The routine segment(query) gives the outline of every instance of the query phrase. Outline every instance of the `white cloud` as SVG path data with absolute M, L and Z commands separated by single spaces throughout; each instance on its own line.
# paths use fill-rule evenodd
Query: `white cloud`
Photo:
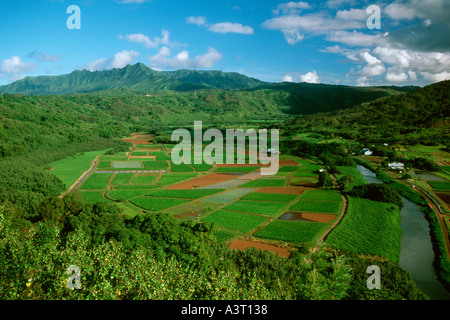
M 14 56 L 10 58 L 3 60 L 1 64 L 0 71 L 0 77 L 5 78 L 11 81 L 15 81 L 23 78 L 25 73 L 30 73 L 35 72 L 37 68 L 37 64 L 23 62 L 19 56 Z
M 281 81 L 286 82 L 294 82 L 294 80 L 292 76 L 288 75 L 284 75 L 283 78 L 283 80 Z
M 322 14 L 309 14 L 304 16 L 290 15 L 282 16 L 270 19 L 263 22 L 262 26 L 267 29 L 272 30 L 278 30 L 282 32 L 287 42 L 292 45 L 302 40 L 306 32 L 311 34 L 322 35 L 339 30 L 356 29 L 360 29 L 366 26 L 362 21 L 354 20 L 338 19 L 327 17 Z
M 392 68 L 389 68 L 386 74 L 386 80 L 390 82 L 398 83 L 399 82 L 404 82 L 408 80 L 408 74 L 404 72 L 396 73 L 395 70 L 390 69 Z
M 193 24 L 200 26 L 201 25 L 205 25 L 206 23 L 206 17 L 200 16 L 191 16 L 186 18 L 186 23 Z
M 143 45 L 148 48 L 156 48 L 160 45 L 166 45 L 170 46 L 179 45 L 176 43 L 172 43 L 169 39 L 170 33 L 166 30 L 162 30 L 162 37 L 160 38 L 156 37 L 152 40 L 147 36 L 141 33 L 133 34 L 129 34 L 124 36 L 119 34 L 118 38 L 124 40 L 131 42 L 139 43 Z
M 320 83 L 320 79 L 316 71 L 314 70 L 313 72 L 309 72 L 305 74 L 300 76 L 300 80 L 303 82 L 309 83 L 313 83 L 315 84 Z
M 128 65 L 133 63 L 135 58 L 139 56 L 139 52 L 133 51 L 134 50 L 128 51 L 124 50 L 115 54 L 113 58 L 102 58 L 94 61 L 88 64 L 84 69 L 91 71 L 96 71 L 109 70 L 115 68 L 122 68 Z
M 289 15 L 293 15 L 298 14 L 304 9 L 309 9 L 312 7 L 306 2 L 300 1 L 298 2 L 294 2 L 282 3 L 278 5 L 276 10 L 271 11 L 276 15 L 280 14 Z
M 346 20 L 355 20 L 366 21 L 368 17 L 368 15 L 365 9 L 353 9 L 353 8 L 349 10 L 345 10 L 337 11 L 336 16 L 337 19 Z
M 433 73 L 425 72 L 421 72 L 422 77 L 426 80 L 435 83 L 433 82 L 438 82 L 446 80 L 450 80 L 450 72 L 446 71 L 442 71 L 442 72 L 431 74 Z
M 384 9 L 384 10 L 387 15 L 391 18 L 395 20 L 411 20 L 417 17 L 418 15 L 417 11 L 413 8 L 407 5 L 398 3 L 393 3 L 389 5 Z
M 208 50 L 205 54 L 196 56 L 197 57 L 191 58 L 189 56 L 189 52 L 185 50 L 179 53 L 173 57 L 170 57 L 172 53 L 168 47 L 162 47 L 157 54 L 149 58 L 150 64 L 152 67 L 159 68 L 167 67 L 170 68 L 182 68 L 186 69 L 205 68 L 211 68 L 216 63 L 222 59 L 222 54 L 214 48 L 208 48 Z
M 353 46 L 374 47 L 372 46 L 387 45 L 388 43 L 388 33 L 382 34 L 366 34 L 359 32 L 355 31 L 351 32 L 347 31 L 336 31 L 331 33 L 327 37 L 327 41 L 337 42 L 348 45 Z
M 203 26 L 207 27 L 209 31 L 217 33 L 224 33 L 222 34 L 228 33 L 249 34 L 253 34 L 254 32 L 253 28 L 249 26 L 245 26 L 239 23 L 225 22 L 211 24 L 207 24 L 207 20 L 206 17 L 200 16 L 191 16 L 186 18 L 186 23 L 190 24 L 194 24 L 199 26 Z
M 228 33 L 249 34 L 253 34 L 254 32 L 253 28 L 252 28 L 248 26 L 243 26 L 242 24 L 236 23 L 226 22 L 222 22 L 224 23 L 218 23 L 210 25 L 208 29 L 213 32 L 220 33 Z

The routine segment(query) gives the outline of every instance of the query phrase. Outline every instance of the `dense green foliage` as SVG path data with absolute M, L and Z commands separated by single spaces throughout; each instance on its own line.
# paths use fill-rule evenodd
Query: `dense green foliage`
M 353 197 L 365 198 L 371 200 L 385 202 L 394 204 L 401 208 L 403 206 L 401 197 L 399 193 L 393 187 L 383 183 L 371 183 L 369 184 L 359 185 L 352 188 L 352 189 L 348 194 Z
M 398 143 L 415 144 L 419 143 L 436 145 L 440 143 L 448 146 L 450 108 L 449 91 L 450 81 L 444 81 L 407 93 L 379 99 L 375 101 L 354 106 L 350 108 L 329 113 L 306 116 L 287 121 L 284 128 L 286 134 L 293 134 L 297 132 L 317 132 L 329 137 L 337 135 L 352 140 L 385 143 Z

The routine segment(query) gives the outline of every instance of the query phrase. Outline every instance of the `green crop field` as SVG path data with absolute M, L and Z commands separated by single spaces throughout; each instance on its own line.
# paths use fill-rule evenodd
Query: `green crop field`
M 427 181 L 427 182 L 433 189 L 440 190 L 450 190 L 450 182 L 446 181 Z
M 150 156 L 156 156 L 156 160 L 170 160 L 170 156 L 169 156 L 163 151 L 149 151 L 148 154 Z
M 253 191 L 255 189 L 245 189 L 240 188 L 236 189 L 230 190 L 201 200 L 200 201 L 209 203 L 220 204 L 225 204 L 233 201 Z
M 301 199 L 306 200 L 319 200 L 338 201 L 342 201 L 342 197 L 338 192 L 330 190 L 323 190 L 317 189 L 319 190 L 307 190 L 301 195 Z
M 251 181 L 240 186 L 243 187 L 264 187 L 281 186 L 285 186 L 286 184 L 286 179 L 258 179 Z
M 224 190 L 218 189 L 220 190 L 214 189 L 188 189 L 186 190 L 161 190 L 153 192 L 148 194 L 148 196 L 159 197 L 179 198 L 192 199 L 196 199 L 209 196 L 223 191 Z
M 262 201 L 283 202 L 288 202 L 292 201 L 298 197 L 298 195 L 288 194 L 265 193 L 260 193 L 254 192 L 256 193 L 251 193 L 241 198 L 241 200 L 251 200 Z M 266 204 L 261 204 L 264 205 Z
M 168 168 L 169 166 L 167 162 L 168 161 L 161 161 L 149 160 L 145 160 L 147 161 L 143 161 L 144 167 L 147 169 L 160 170 L 164 170 Z
M 316 222 L 292 221 L 275 220 L 257 232 L 256 231 L 255 236 L 265 238 L 284 241 L 293 242 L 308 242 L 312 240 L 327 224 Z
M 171 171 L 174 172 L 193 172 L 194 170 L 190 165 L 183 163 L 177 164 L 173 164 L 175 163 L 171 162 Z
M 368 183 L 356 167 L 342 166 L 338 166 L 337 168 L 342 173 L 338 174 L 335 174 L 336 179 L 338 179 L 338 180 L 342 177 L 346 175 L 349 175 L 353 177 L 353 179 L 349 185 L 350 189 L 357 185 L 363 185 Z
M 133 177 L 134 173 L 117 173 L 113 179 L 111 184 L 114 185 L 124 185 L 128 184 L 128 183 L 132 177 Z
M 107 197 L 113 200 L 119 201 L 124 200 L 130 199 L 136 197 L 144 195 L 150 192 L 150 190 L 146 189 L 137 189 L 133 190 L 114 190 L 110 191 L 107 193 Z
M 298 170 L 299 171 L 295 171 L 292 175 L 294 177 L 318 177 L 318 174 L 312 171 Z
M 237 211 L 262 215 L 273 216 L 280 212 L 286 205 L 286 203 L 276 202 L 266 202 L 262 203 L 258 201 L 239 200 L 224 208 L 226 210 Z
M 95 173 L 88 177 L 86 181 L 85 180 L 81 186 L 82 191 L 83 190 L 92 189 L 106 189 L 107 185 L 109 181 L 112 176 L 112 174 L 99 173 Z
M 278 172 L 291 172 L 295 171 L 301 167 L 298 166 L 283 166 L 279 168 Z
M 331 201 L 326 201 L 306 200 L 300 200 L 294 204 L 289 208 L 292 210 L 299 211 L 312 212 L 316 212 L 321 213 L 319 212 L 328 213 L 338 213 L 339 210 L 341 206 L 341 202 Z
M 398 264 L 400 249 L 400 243 L 402 234 L 402 230 L 400 226 L 400 219 L 399 208 L 395 205 L 364 199 L 348 197 L 348 209 L 341 222 L 331 231 L 326 240 L 326 244 L 335 248 L 347 250 L 362 254 L 378 255 L 387 258 Z
M 142 196 L 131 199 L 130 202 L 146 210 L 154 211 L 158 211 L 166 209 L 188 202 L 190 200 L 171 198 L 153 197 Z
M 300 168 L 301 171 L 309 171 L 313 172 L 324 168 L 320 165 L 308 162 L 306 162 L 302 164 Z
M 191 164 L 191 166 L 196 170 L 194 171 L 202 172 L 209 171 L 213 167 L 212 165 L 205 163 L 201 163 L 203 164 Z
M 169 174 L 171 173 L 166 173 L 161 175 L 160 179 L 157 184 L 161 186 L 174 184 L 185 180 L 195 177 L 199 174 L 195 173 L 177 173 Z
M 68 188 L 74 184 L 82 174 L 90 168 L 94 159 L 99 155 L 105 153 L 108 149 L 104 150 L 81 153 L 52 163 L 50 165 L 53 169 L 52 173 L 61 179 L 61 180 L 66 186 Z
M 201 220 L 204 221 L 215 223 L 223 227 L 245 233 L 249 232 L 262 224 L 268 220 L 268 218 L 260 216 L 249 214 L 229 211 L 219 210 L 209 215 Z
M 110 201 L 102 197 L 102 191 L 82 191 L 80 192 L 83 199 L 84 200 L 90 202 L 110 202 Z
M 132 153 L 131 151 L 131 156 L 147 156 L 147 152 L 145 151 L 133 151 Z
M 135 176 L 131 183 L 134 185 L 152 185 L 156 181 L 157 177 L 156 175 L 151 175 L 141 174 L 137 174 L 139 175 Z
M 100 161 L 126 161 L 128 158 L 128 156 L 112 155 L 103 155 L 101 156 L 100 157 Z
M 259 169 L 259 167 L 220 167 L 216 169 L 215 168 L 215 172 L 224 173 L 235 173 L 233 172 L 242 173 L 246 173 L 254 171 L 257 169 Z
M 108 169 L 112 167 L 112 162 L 109 160 L 100 160 L 98 163 L 96 168 L 99 169 L 101 169 L 108 168 Z

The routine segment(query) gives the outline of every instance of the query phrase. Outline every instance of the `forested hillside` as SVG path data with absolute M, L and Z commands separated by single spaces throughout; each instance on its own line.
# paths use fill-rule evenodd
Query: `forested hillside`
M 360 104 L 344 110 L 338 110 L 328 113 L 323 113 L 305 116 L 290 120 L 285 123 L 286 132 L 319 132 L 329 136 L 337 135 L 354 140 L 388 143 L 402 142 L 408 144 L 414 144 L 421 143 L 426 145 L 444 143 L 449 144 L 450 104 L 450 81 L 444 81 L 407 93 L 379 99 L 373 102 Z

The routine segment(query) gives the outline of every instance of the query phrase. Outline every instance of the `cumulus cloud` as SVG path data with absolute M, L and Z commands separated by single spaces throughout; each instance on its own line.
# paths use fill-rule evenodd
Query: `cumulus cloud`
M 294 82 L 294 80 L 292 76 L 288 75 L 284 75 L 283 78 L 283 80 L 281 81 L 286 82 Z
M 411 20 L 417 17 L 418 13 L 415 8 L 412 7 L 405 4 L 397 3 L 392 3 L 387 6 L 384 10 L 385 13 L 391 18 L 395 20 Z
M 275 15 L 281 14 L 288 15 L 292 15 L 299 14 L 302 10 L 306 9 L 310 9 L 311 7 L 308 2 L 298 1 L 300 2 L 295 2 L 283 3 L 279 4 L 276 9 L 272 11 Z
M 174 68 L 192 69 L 201 68 L 211 68 L 216 63 L 222 59 L 222 54 L 217 50 L 213 48 L 208 48 L 207 52 L 202 55 L 198 55 L 193 58 L 189 58 L 189 52 L 186 50 L 180 52 L 174 56 L 172 56 L 172 53 L 169 48 L 164 46 L 159 50 L 157 54 L 149 58 L 150 65 L 155 68 L 165 68 L 163 67 Z
M 237 23 L 226 22 L 222 23 L 218 23 L 210 25 L 208 29 L 213 32 L 220 33 L 228 33 L 249 34 L 253 34 L 254 32 L 253 28 Z
M 345 49 L 337 46 L 327 48 L 326 52 L 340 53 L 358 65 L 358 71 L 347 73 L 351 76 L 357 76 L 357 83 L 367 85 L 372 84 L 375 77 L 384 75 L 384 79 L 388 82 L 399 83 L 410 81 L 418 81 L 435 82 L 449 79 L 450 61 L 450 52 L 445 53 L 439 52 L 423 52 L 406 49 L 387 47 L 376 47 L 372 49 Z
M 323 13 L 316 13 L 299 16 L 300 15 L 288 15 L 277 17 L 267 20 L 262 23 L 262 27 L 271 30 L 277 30 L 282 32 L 286 40 L 289 44 L 293 45 L 302 40 L 303 40 L 305 33 L 316 35 L 324 35 L 337 30 L 360 29 L 366 27 L 365 23 L 357 19 L 338 19 L 324 15 Z
M 1 64 L 0 71 L 0 78 L 6 78 L 11 81 L 15 81 L 23 78 L 26 73 L 32 73 L 37 71 L 37 65 L 32 63 L 27 63 L 23 61 L 19 56 L 14 56 L 10 58 L 3 60 Z
M 315 84 L 320 83 L 320 79 L 316 71 L 315 70 L 311 72 L 309 72 L 300 76 L 300 81 L 308 83 L 313 83 Z
M 161 45 L 171 46 L 180 45 L 177 43 L 171 42 L 169 39 L 170 35 L 169 31 L 165 30 L 162 30 L 162 38 L 156 37 L 152 40 L 147 36 L 141 33 L 133 34 L 129 34 L 124 36 L 119 34 L 118 38 L 129 42 L 133 42 L 141 44 L 146 47 L 149 48 L 156 48 Z
M 353 32 L 345 31 L 339 31 L 331 32 L 327 37 L 328 41 L 336 42 L 352 46 L 370 47 L 384 45 L 389 44 L 388 33 L 380 34 L 367 34 L 359 32 L 354 30 Z
M 208 30 L 212 32 L 225 34 L 226 33 L 251 34 L 255 33 L 254 32 L 253 28 L 249 26 L 245 26 L 239 23 L 225 22 L 210 24 L 207 23 L 206 17 L 200 16 L 191 16 L 186 18 L 186 23 L 190 24 L 194 24 L 200 26 L 204 26 L 208 28 Z
M 135 58 L 139 56 L 140 53 L 132 50 L 128 51 L 124 50 L 115 54 L 113 58 L 102 58 L 94 61 L 88 64 L 84 69 L 91 71 L 97 71 L 108 70 L 116 68 L 122 68 L 128 65 L 133 63 Z

